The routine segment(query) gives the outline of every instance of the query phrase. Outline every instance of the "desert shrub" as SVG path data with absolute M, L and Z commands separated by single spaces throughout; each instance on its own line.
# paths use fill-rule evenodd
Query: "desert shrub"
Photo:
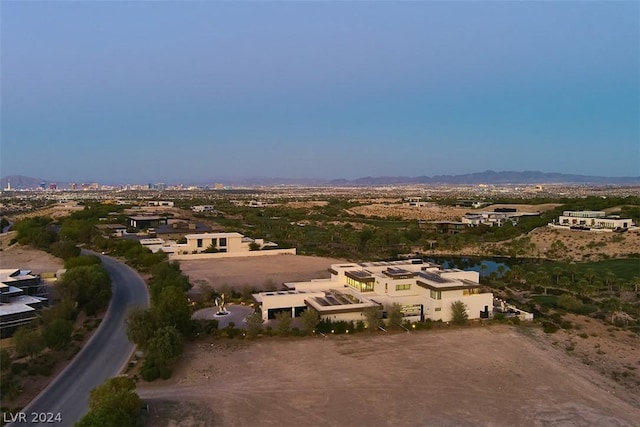
M 559 329 L 558 325 L 555 324 L 555 323 L 547 321 L 542 322 L 543 330 L 546 333 L 554 333 L 558 331 Z
M 27 364 L 25 363 L 19 362 L 15 362 L 11 364 L 11 373 L 15 375 L 19 375 L 21 373 L 27 368 Z
M 568 311 L 576 312 L 582 308 L 582 302 L 576 298 L 567 294 L 565 294 L 558 297 L 556 302 L 558 307 L 560 307 Z
M 506 317 L 504 313 L 496 313 L 493 317 L 494 320 L 501 323 L 505 321 Z

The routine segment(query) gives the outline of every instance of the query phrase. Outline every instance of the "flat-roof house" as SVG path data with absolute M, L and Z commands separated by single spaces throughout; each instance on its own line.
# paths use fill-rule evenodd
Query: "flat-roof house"
M 219 252 L 239 253 L 244 252 L 249 252 L 252 248 L 252 244 L 256 244 L 258 249 L 269 247 L 278 246 L 272 242 L 267 242 L 262 239 L 255 239 L 248 237 L 236 232 L 220 232 L 218 233 L 209 233 L 187 234 L 185 237 L 188 242 L 179 249 L 191 253 L 199 253 L 204 252 L 209 248 L 213 247 Z
M 631 218 L 622 218 L 617 215 L 608 215 L 603 211 L 564 211 L 563 215 L 559 216 L 558 222 L 552 225 L 573 229 L 586 230 L 625 230 L 635 226 Z
M 154 228 L 161 224 L 167 224 L 167 217 L 157 216 L 139 215 L 141 216 L 131 216 L 127 217 L 130 227 L 141 229 Z
M 0 336 L 5 337 L 10 336 L 15 330 L 18 327 L 29 323 L 38 317 L 38 311 L 49 303 L 45 295 L 39 276 L 33 275 L 28 270 L 12 269 L 2 269 L 0 272 Z
M 385 313 L 394 304 L 399 304 L 406 320 L 414 321 L 427 319 L 449 321 L 451 317 L 451 304 L 456 301 L 461 301 L 466 304 L 469 319 L 487 318 L 492 314 L 493 294 L 482 290 L 477 272 L 454 269 L 442 269 L 437 265 L 414 259 L 410 260 L 382 262 L 333 264 L 329 270 L 331 276 L 326 279 L 317 279 L 309 281 L 284 283 L 286 290 L 254 294 L 254 299 L 260 304 L 264 321 L 273 318 L 276 313 L 282 311 L 290 312 L 293 317 L 298 317 L 305 309 L 315 309 L 319 314 L 321 319 L 354 321 L 365 320 L 364 311 L 371 307 L 381 307 Z

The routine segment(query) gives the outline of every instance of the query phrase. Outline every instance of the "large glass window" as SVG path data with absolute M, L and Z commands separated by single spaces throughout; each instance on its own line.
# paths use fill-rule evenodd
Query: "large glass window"
M 399 285 L 395 285 L 395 290 L 398 291 L 406 290 L 410 290 L 411 286 L 411 284 L 397 284 Z
M 372 292 L 374 289 L 374 283 L 372 282 L 364 282 L 356 280 L 350 277 L 346 277 L 346 280 L 348 285 L 353 287 L 361 292 Z
M 430 296 L 432 299 L 441 300 L 441 291 L 438 291 L 430 290 Z
M 197 247 L 200 248 L 204 245 L 203 244 L 202 239 L 197 239 Z
M 219 246 L 227 246 L 227 238 L 220 238 L 219 242 L 220 242 Z

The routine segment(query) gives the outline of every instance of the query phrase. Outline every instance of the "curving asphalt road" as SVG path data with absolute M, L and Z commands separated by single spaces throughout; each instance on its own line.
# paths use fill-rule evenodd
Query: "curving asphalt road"
M 26 422 L 14 422 L 9 426 L 72 426 L 87 412 L 90 391 L 107 379 L 118 375 L 126 364 L 134 349 L 134 345 L 126 337 L 125 317 L 129 309 L 135 306 L 147 307 L 149 303 L 147 288 L 143 280 L 134 269 L 112 258 L 99 255 L 113 282 L 113 295 L 106 315 L 92 338 L 58 377 L 44 390 L 22 411 L 26 416 Z M 39 423 L 31 422 L 36 417 L 44 417 L 43 422 Z M 60 422 L 54 420 L 59 413 Z M 49 419 L 47 423 L 47 413 L 51 414 Z

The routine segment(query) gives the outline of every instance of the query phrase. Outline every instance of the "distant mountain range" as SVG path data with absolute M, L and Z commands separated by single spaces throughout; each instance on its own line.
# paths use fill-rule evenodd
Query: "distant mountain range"
M 592 184 L 640 184 L 640 176 L 632 177 L 608 177 L 552 173 L 546 173 L 538 171 L 505 171 L 499 172 L 488 170 L 483 172 L 458 175 L 438 175 L 431 177 L 426 176 L 412 177 L 367 177 L 350 180 L 339 179 L 327 182 L 331 185 L 353 185 L 360 186 L 412 184 L 456 184 L 460 185 L 471 184 L 547 184 L 551 183 Z
M 538 171 L 505 171 L 499 172 L 488 170 L 483 172 L 458 175 L 445 175 L 409 177 L 403 176 L 366 177 L 351 180 L 343 179 L 326 180 L 316 179 L 275 178 L 263 177 L 241 178 L 219 178 L 210 180 L 207 184 L 220 181 L 226 185 L 242 185 L 249 186 L 262 185 L 266 186 L 287 185 L 317 185 L 340 186 L 378 186 L 412 184 L 429 184 L 436 185 L 441 184 L 464 185 L 491 184 L 548 184 L 552 183 L 610 185 L 640 185 L 640 176 L 630 177 L 608 177 L 554 173 L 546 173 Z M 44 179 L 16 175 L 0 178 L 0 188 L 4 190 L 10 181 L 11 189 L 25 189 L 38 188 L 43 182 L 47 188 L 52 181 Z M 70 183 L 66 182 L 55 182 L 60 190 L 68 188 Z

